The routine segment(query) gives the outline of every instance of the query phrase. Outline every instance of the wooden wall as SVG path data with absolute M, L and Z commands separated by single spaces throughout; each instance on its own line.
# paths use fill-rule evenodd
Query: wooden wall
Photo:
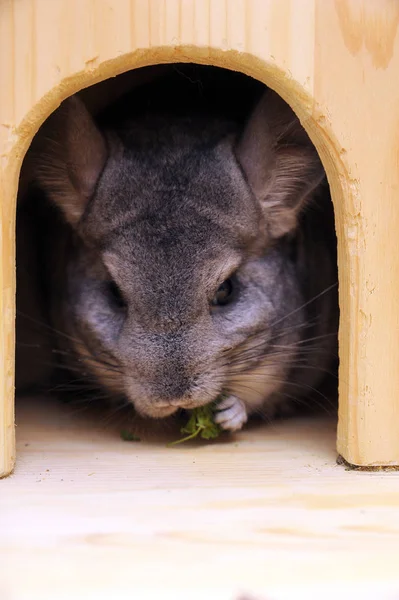
M 340 330 L 340 407 L 337 450 L 351 463 L 362 465 L 399 464 L 399 253 L 397 249 L 399 233 L 399 41 L 399 3 L 395 0 L 0 0 L 0 315 L 0 475 L 11 471 L 15 458 L 13 416 L 14 296 L 15 288 L 14 255 L 15 202 L 20 165 L 27 147 L 42 121 L 69 95 L 96 82 L 142 65 L 182 61 L 206 63 L 243 71 L 273 87 L 295 109 L 319 151 L 327 171 L 335 205 L 340 276 L 341 325 Z

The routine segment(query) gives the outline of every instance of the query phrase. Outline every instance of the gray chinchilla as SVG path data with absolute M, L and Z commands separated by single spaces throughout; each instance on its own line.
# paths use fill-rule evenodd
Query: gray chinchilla
M 286 405 L 304 401 L 321 388 L 326 374 L 336 370 L 338 320 L 336 246 L 331 200 L 319 156 L 291 109 L 270 89 L 263 94 L 244 125 L 232 119 L 200 114 L 169 115 L 150 113 L 114 120 L 113 125 L 99 126 L 78 97 L 68 98 L 43 126 L 32 145 L 26 161 L 36 188 L 22 204 L 28 212 L 44 204 L 36 234 L 42 248 L 39 260 L 50 330 L 54 337 L 46 345 L 50 355 L 56 347 L 63 367 L 116 399 L 129 400 L 140 415 L 159 418 L 206 404 L 223 395 L 215 419 L 225 430 L 239 430 L 251 413 L 263 413 L 269 418 Z M 18 301 L 24 315 L 34 303 L 33 296 Z M 21 345 L 19 363 L 29 361 L 26 352 L 35 342 Z M 25 270 L 18 261 L 19 287 Z

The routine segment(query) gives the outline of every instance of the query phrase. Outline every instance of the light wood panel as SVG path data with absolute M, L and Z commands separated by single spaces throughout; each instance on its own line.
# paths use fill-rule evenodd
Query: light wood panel
M 337 599 L 396 600 L 399 596 L 398 554 L 399 550 L 399 473 L 367 473 L 348 471 L 335 464 L 335 420 L 323 419 L 292 421 L 253 428 L 221 443 L 165 448 L 165 442 L 177 435 L 173 431 L 156 441 L 124 442 L 119 439 L 119 430 L 70 407 L 59 407 L 51 400 L 29 399 L 17 406 L 18 460 L 15 474 L 0 483 L 0 597 L 5 600 L 133 599 L 144 600 L 237 600 L 240 593 L 253 600 Z
M 65 97 L 95 82 L 142 65 L 174 61 L 195 61 L 238 69 L 260 79 L 278 91 L 292 105 L 307 128 L 325 164 L 334 196 L 339 242 L 340 292 L 341 311 L 340 346 L 341 365 L 338 449 L 349 462 L 362 465 L 399 463 L 399 368 L 399 254 L 395 249 L 399 222 L 399 205 L 395 198 L 399 188 L 398 149 L 399 101 L 399 54 L 398 39 L 399 4 L 394 0 L 162 0 L 1 0 L 0 7 L 0 129 L 1 257 L 0 396 L 0 474 L 9 472 L 13 464 L 13 419 L 14 217 L 17 180 L 22 157 L 39 125 Z

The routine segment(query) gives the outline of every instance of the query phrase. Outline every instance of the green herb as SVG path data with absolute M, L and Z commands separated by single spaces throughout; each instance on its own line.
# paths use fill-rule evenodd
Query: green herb
M 141 440 L 138 436 L 129 431 L 125 430 L 122 430 L 120 435 L 121 435 L 122 440 L 132 442 L 140 442 Z
M 205 406 L 196 408 L 192 410 L 189 420 L 185 426 L 181 428 L 181 434 L 188 434 L 181 439 L 174 442 L 169 443 L 168 447 L 174 446 L 178 444 L 186 442 L 199 436 L 202 438 L 207 440 L 217 438 L 221 432 L 221 428 L 213 421 L 214 405 L 207 405 Z

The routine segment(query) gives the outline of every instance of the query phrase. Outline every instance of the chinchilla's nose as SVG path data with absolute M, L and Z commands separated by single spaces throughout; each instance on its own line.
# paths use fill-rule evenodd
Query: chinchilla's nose
M 159 402 L 163 403 L 164 402 L 173 405 L 179 405 L 179 402 L 185 400 L 190 396 L 190 392 L 192 388 L 192 383 L 190 378 L 186 376 L 176 374 L 173 378 L 173 374 L 170 378 L 164 378 L 157 384 L 158 392 Z

